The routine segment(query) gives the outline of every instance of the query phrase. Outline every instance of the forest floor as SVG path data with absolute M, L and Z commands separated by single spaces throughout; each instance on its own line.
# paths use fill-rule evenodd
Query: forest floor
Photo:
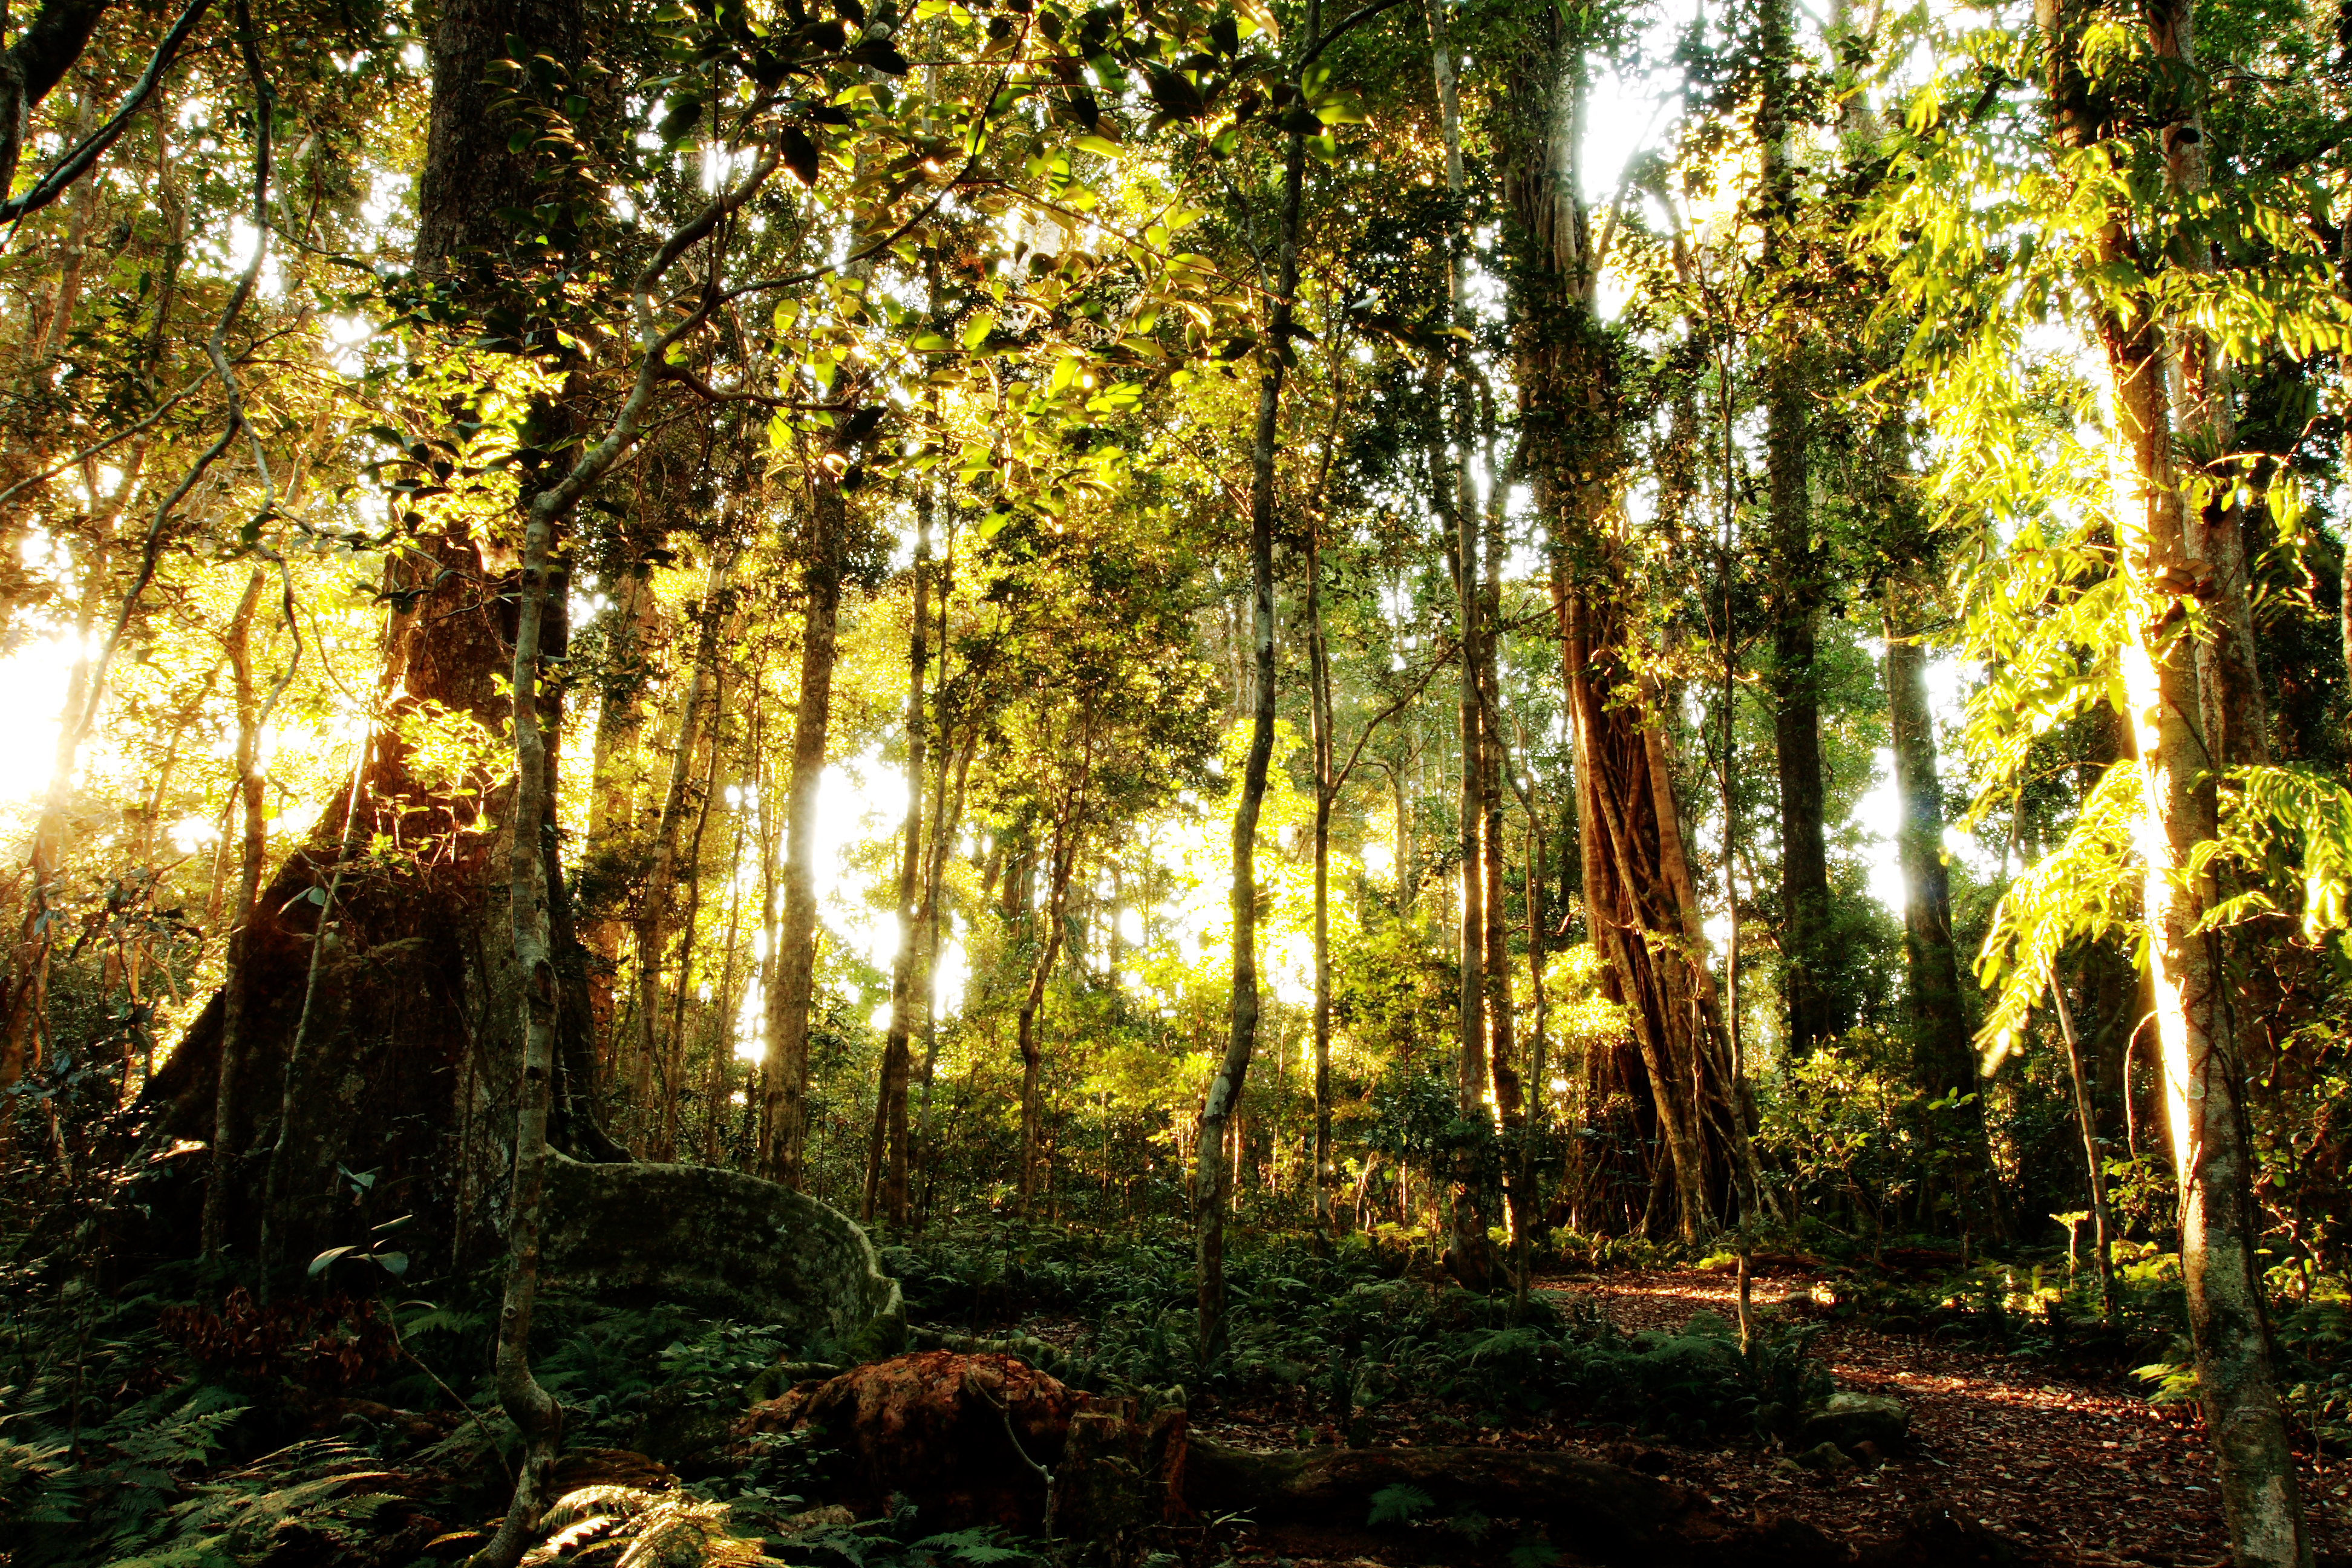
M 1549 1420 L 1479 1427 L 1461 1413 L 1429 1405 L 1391 1406 L 1375 1416 L 1372 1444 L 1477 1444 L 1583 1452 L 1658 1472 L 1701 1489 L 1734 1518 L 1790 1516 L 1855 1544 L 1892 1536 L 1922 1508 L 1978 1521 L 2046 1563 L 2185 1568 L 2226 1561 L 2208 1448 L 2192 1418 L 2149 1405 L 2145 1387 L 2123 1369 L 2092 1373 L 1844 1322 L 1824 1322 L 1811 1344 L 1843 1387 L 1899 1398 L 1912 1409 L 1911 1450 L 1876 1468 L 1819 1475 L 1793 1468 L 1780 1451 L 1758 1444 L 1695 1449 L 1633 1441 L 1623 1431 Z M 1734 1318 L 1737 1289 L 1730 1273 L 1665 1269 L 1546 1279 L 1539 1287 L 1552 1295 L 1589 1297 L 1625 1330 L 1678 1330 L 1699 1310 Z M 1381 1531 L 1271 1532 L 1244 1543 L 1244 1559 L 1341 1567 L 1452 1558 L 1433 1525 L 1402 1531 L 1391 1525 Z M 2321 1554 L 2342 1562 L 2352 1547 L 2352 1464 L 2339 1459 L 2316 1477 L 2305 1469 L 2305 1497 Z M 1295 1407 L 1202 1411 L 1195 1426 L 1205 1435 L 1253 1448 L 1287 1447 L 1308 1438 Z M 1784 1319 L 1803 1316 L 1814 1280 L 1801 1268 L 1783 1268 L 1753 1279 L 1753 1307 Z

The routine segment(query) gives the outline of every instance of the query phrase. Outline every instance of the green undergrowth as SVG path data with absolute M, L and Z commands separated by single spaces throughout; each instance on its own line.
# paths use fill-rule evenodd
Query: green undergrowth
M 1077 1320 L 1083 1329 L 1048 1369 L 1078 1386 L 1099 1390 L 1187 1388 L 1238 1402 L 1304 1394 L 1312 1409 L 1355 1432 L 1382 1405 L 1466 1405 L 1496 1424 L 1549 1415 L 1617 1426 L 1688 1444 L 1780 1433 L 1831 1392 L 1826 1373 L 1806 1350 L 1810 1330 L 1768 1325 L 1743 1352 L 1730 1325 L 1704 1313 L 1681 1335 L 1622 1332 L 1590 1302 L 1537 1293 L 1521 1308 L 1508 1295 L 1479 1296 L 1412 1268 L 1397 1251 L 1355 1239 L 1320 1257 L 1301 1243 L 1263 1243 L 1228 1259 L 1230 1348 L 1205 1362 L 1199 1352 L 1190 1250 L 1179 1245 L 1106 1239 L 1070 1246 L 1039 1233 L 1001 1227 L 940 1235 L 887 1254 L 916 1321 L 982 1331 L 1024 1318 Z
M 1936 1245 L 1916 1241 L 1870 1253 L 1859 1246 L 1814 1258 L 1823 1279 L 1819 1308 L 1827 1318 L 2032 1361 L 2091 1378 L 2130 1377 L 2151 1402 L 2193 1416 L 2198 1396 L 2179 1255 L 2144 1242 L 2121 1242 L 2116 1247 L 2112 1302 L 2105 1298 L 2087 1248 L 2071 1260 L 2058 1249 L 1960 1262 Z M 2299 1445 L 2318 1445 L 2332 1454 L 2352 1453 L 2352 1282 L 2276 1268 L 2271 1278 L 2274 1362 L 2289 1425 Z
M 424 1568 L 464 1561 L 507 1503 L 518 1450 L 516 1433 L 499 1409 L 489 1376 L 497 1284 L 490 1276 L 436 1283 L 433 1299 L 331 1293 L 259 1306 L 249 1294 L 184 1268 L 166 1269 L 112 1297 L 79 1281 L 17 1295 L 0 1337 L 0 1559 L 14 1568 Z M 683 1479 L 671 1489 L 653 1470 L 601 1480 L 570 1514 L 562 1550 L 543 1560 L 611 1563 L 640 1543 L 644 1561 L 914 1568 L 1027 1560 L 1021 1544 L 984 1531 L 939 1534 L 912 1513 L 858 1522 L 832 1509 L 828 1456 L 796 1433 L 732 1442 L 733 1424 L 782 1363 L 837 1355 L 833 1345 L 796 1343 L 761 1327 L 703 1319 L 671 1309 L 616 1309 L 556 1294 L 544 1301 L 533 1342 L 537 1375 L 566 1406 L 566 1454 L 614 1449 L 650 1456 Z

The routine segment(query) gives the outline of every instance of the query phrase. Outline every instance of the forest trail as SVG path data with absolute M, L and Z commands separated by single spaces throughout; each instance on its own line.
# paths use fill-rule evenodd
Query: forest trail
M 2190 1565 L 2213 1563 L 2225 1554 L 2209 1454 L 2200 1430 L 2147 1403 L 2143 1387 L 2125 1373 L 2090 1379 L 2041 1363 L 1834 1321 L 1821 1327 L 1811 1347 L 1843 1387 L 1897 1397 L 1912 1408 L 1913 1451 L 1873 1471 L 1826 1477 L 1789 1473 L 1776 1454 L 1762 1450 L 1671 1451 L 1673 1475 L 1702 1488 L 1727 1508 L 1799 1517 L 1836 1538 L 1886 1534 L 1920 1505 L 1942 1505 L 2063 1561 Z M 1546 1281 L 1549 1294 L 1586 1296 L 1625 1330 L 1679 1329 L 1699 1310 L 1736 1318 L 1737 1285 L 1729 1271 L 1649 1270 Z M 2352 1547 L 2346 1500 L 2352 1470 L 2338 1460 L 2314 1483 L 2307 1469 L 2305 1500 L 2321 1552 L 2341 1553 Z M 1811 1290 L 1813 1277 L 1798 1268 L 1759 1272 L 1750 1289 L 1753 1307 L 1781 1310 Z
M 1822 1322 L 1811 1344 L 1842 1387 L 1899 1398 L 1912 1410 L 1912 1450 L 1873 1468 L 1817 1474 L 1793 1468 L 1775 1447 L 1690 1448 L 1631 1440 L 1621 1431 L 1550 1419 L 1476 1432 L 1427 1413 L 1381 1421 L 1372 1443 L 1470 1443 L 1580 1452 L 1654 1471 L 1701 1489 L 1734 1518 L 1789 1516 L 1856 1546 L 1894 1537 L 1921 1509 L 1942 1510 L 1981 1523 L 2029 1550 L 2032 1561 L 2057 1564 L 2200 1568 L 2227 1561 L 2209 1453 L 2198 1426 L 2148 1403 L 2144 1387 L 2126 1371 L 2095 1374 L 1850 1323 Z M 1540 1279 L 1538 1290 L 1563 1303 L 1582 1297 L 1626 1331 L 1679 1331 L 1701 1310 L 1735 1321 L 1738 1287 L 1729 1270 L 1651 1269 Z M 1299 1568 L 1349 1568 L 1452 1560 L 1444 1544 L 1391 1528 L 1379 1531 L 1266 1530 L 1244 1545 L 1244 1560 L 1291 1562 Z M 2323 1563 L 2352 1561 L 2347 1513 L 2352 1468 L 2336 1459 L 2315 1483 L 2305 1469 L 2305 1501 Z M 1750 1302 L 1768 1322 L 1801 1317 L 1816 1275 L 1796 1266 L 1759 1270 Z M 1233 1409 L 1203 1425 L 1222 1438 L 1260 1447 L 1287 1446 L 1287 1415 Z

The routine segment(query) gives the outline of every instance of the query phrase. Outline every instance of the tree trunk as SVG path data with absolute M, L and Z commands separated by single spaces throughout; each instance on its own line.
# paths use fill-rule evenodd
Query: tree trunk
M 2110 376 L 2109 484 L 2118 559 L 2128 594 L 2122 670 L 2142 790 L 2143 906 L 2169 1129 L 2180 1192 L 2181 1258 L 2200 1398 L 2214 1449 L 2231 1559 L 2245 1568 L 2309 1568 L 2314 1550 L 2304 1522 L 2296 1469 L 2273 1369 L 2243 1106 L 2243 1074 L 2217 934 L 2198 929 L 2216 896 L 2211 870 L 2192 868 L 2194 853 L 2216 836 L 2216 805 L 2196 658 L 2186 639 L 2170 634 L 2191 563 L 2179 476 L 2174 466 L 2162 335 L 2144 293 L 2103 308 L 2096 322 Z M 2037 20 L 2048 43 L 2054 139 L 2063 150 L 2091 144 L 2098 134 L 2080 53 L 2090 8 L 2063 0 L 2037 0 Z M 2095 264 L 2116 274 L 2141 265 L 2120 219 L 2098 234 Z
M 258 755 L 262 712 L 254 678 L 251 647 L 251 624 L 268 578 L 259 565 L 253 567 L 225 640 L 233 675 L 237 720 L 234 789 L 241 808 L 242 827 L 236 895 L 222 988 L 224 1010 L 219 1057 L 226 1068 L 216 1077 L 210 1170 L 201 1223 L 201 1250 L 208 1259 L 220 1257 L 232 1184 L 230 1168 L 243 1136 L 243 1109 L 236 1097 L 249 995 L 247 981 L 247 934 L 259 892 L 267 843 L 266 781 Z
M 1479 576 L 1479 511 L 1470 470 L 1469 432 L 1460 431 L 1450 461 L 1446 453 L 1446 381 L 1433 370 L 1427 380 L 1433 399 L 1428 477 L 1454 576 L 1458 673 L 1457 725 L 1461 765 L 1457 802 L 1459 888 L 1456 1090 L 1458 1119 L 1465 1125 L 1487 1124 L 1491 1085 L 1486 1023 L 1485 870 L 1481 852 L 1486 763 L 1479 687 L 1486 652 Z M 1482 1178 L 1475 1151 L 1456 1151 L 1449 1268 L 1468 1289 L 1484 1289 L 1491 1283 L 1492 1262 Z M 1465 189 L 1456 70 L 1443 0 L 1433 0 L 1427 13 L 1449 196 L 1459 201 Z M 1455 325 L 1467 325 L 1464 237 L 1450 230 L 1447 237 L 1448 305 Z
M 648 644 L 659 627 L 659 606 L 650 581 L 650 567 L 639 563 L 625 572 L 613 616 L 614 626 L 593 738 L 589 824 L 582 855 L 580 901 L 588 913 L 581 935 L 589 954 L 590 1007 L 600 1051 L 618 1051 L 610 1038 L 624 927 L 619 895 L 629 876 L 641 766 L 638 754 L 645 727 Z
M 1944 857 L 1941 794 L 1933 727 L 1925 682 L 1926 658 L 1906 588 L 1898 584 L 1887 588 L 1885 675 L 1888 699 L 1895 778 L 1901 812 L 1896 841 L 1906 888 L 1906 1002 L 1911 1032 L 1914 1083 L 1931 1100 L 1946 1106 L 1936 1120 L 1958 1148 L 1962 1223 L 1982 1221 L 1994 1235 L 2000 1232 L 1998 1194 L 1982 1111 L 1976 1058 L 1970 1037 L 1951 914 L 1948 871 Z
M 923 701 L 928 661 L 929 570 L 932 494 L 927 489 L 919 507 L 907 718 L 907 808 L 902 827 L 903 848 L 896 900 L 901 937 L 893 969 L 891 1013 L 881 1070 L 874 1154 L 864 1217 L 870 1221 L 875 1214 L 877 1185 L 880 1211 L 893 1227 L 903 1227 L 908 1220 L 908 1083 L 916 991 L 929 977 L 922 971 L 923 912 L 918 902 L 922 856 L 922 812 L 929 727 Z
M 1256 957 L 1255 838 L 1273 746 L 1276 692 L 1273 563 L 1276 460 L 1282 395 L 1297 288 L 1305 149 L 1302 132 L 1286 136 L 1276 289 L 1270 301 L 1252 446 L 1251 536 L 1251 739 L 1235 810 L 1232 843 L 1233 972 L 1227 1043 L 1207 1090 L 1194 1149 L 1198 1346 L 1204 1363 L 1225 1349 L 1224 1213 L 1228 1197 L 1223 1152 L 1227 1125 L 1239 1102 L 1253 1055 L 1260 1007 Z M 1298 48 L 1312 52 L 1319 31 L 1320 0 L 1308 0 Z
M 149 444 L 143 437 L 135 443 L 113 502 L 93 521 L 76 626 L 77 655 L 69 673 L 49 780 L 32 837 L 26 871 L 26 899 L 7 986 L 4 1039 L 0 1037 L 0 1089 L 19 1082 L 46 1036 L 47 962 L 54 933 L 49 915 L 66 844 L 79 748 L 96 717 L 90 692 L 97 662 L 88 651 L 99 615 L 108 596 L 115 532 L 139 482 Z M 223 851 L 228 830 L 224 820 Z
M 841 585 L 841 553 L 847 513 L 843 494 L 821 464 L 815 466 L 809 560 L 805 578 L 807 601 L 787 820 L 784 900 L 776 980 L 767 997 L 767 1038 L 763 1068 L 760 1162 L 762 1173 L 795 1191 L 803 1184 L 809 1076 L 808 1042 L 817 930 L 814 876 L 815 830 L 829 724 Z
M 1692 959 L 1683 900 L 1667 869 L 1667 848 L 1680 832 L 1654 774 L 1636 616 L 1623 593 L 1622 546 L 1614 534 L 1614 488 L 1626 457 L 1607 345 L 1599 340 L 1594 310 L 1599 265 L 1575 183 L 1585 88 L 1581 46 L 1568 17 L 1547 16 L 1531 26 L 1496 114 L 1497 163 L 1512 229 L 1514 350 L 1528 443 L 1522 464 L 1551 537 L 1551 586 L 1575 748 L 1576 812 L 1583 895 L 1593 941 L 1608 963 L 1603 991 L 1630 1012 L 1634 1058 L 1597 1056 L 1589 1064 L 1594 1085 L 1619 1083 L 1645 1105 L 1665 1154 L 1660 1173 L 1676 1196 L 1680 1233 L 1695 1241 L 1714 1223 L 1716 1175 L 1736 1169 L 1736 1151 L 1719 1145 L 1711 1160 L 1705 1112 L 1709 1099 L 1724 1097 L 1711 1037 L 1712 981 Z
M 420 763 L 400 723 L 431 706 L 493 737 L 507 730 L 514 707 L 502 684 L 522 615 L 514 584 L 467 535 L 441 532 L 386 565 L 389 616 L 375 730 L 355 792 L 338 798 L 270 880 L 247 931 L 247 1011 L 232 1092 L 240 1104 L 291 1105 L 295 1124 L 280 1129 L 279 1188 L 268 1218 L 273 1249 L 290 1266 L 399 1211 L 415 1215 L 403 1237 L 412 1259 L 470 1268 L 502 1247 L 525 1049 L 525 973 L 518 969 L 509 905 L 518 841 L 552 889 L 561 883 L 551 835 L 514 837 L 513 784 L 488 769 L 449 789 Z M 513 45 L 570 62 L 582 54 L 582 15 L 571 0 L 454 0 L 442 8 L 433 44 L 435 88 L 415 266 L 488 302 L 499 287 L 467 247 L 511 244 L 515 230 L 496 210 L 541 199 L 538 155 L 509 151 L 510 124 L 483 71 Z M 207 1137 L 217 1096 L 226 998 L 215 996 L 147 1088 L 149 1148 Z M 622 1158 L 571 1092 L 593 1038 L 583 988 L 563 986 L 555 1005 L 553 1136 L 586 1158 Z M 403 845 L 406 858 L 344 871 L 340 945 L 308 984 L 320 896 L 341 863 L 340 831 L 346 811 L 355 811 L 354 841 Z M 260 1227 L 265 1172 L 244 1172 L 224 1243 L 234 1249 Z M 580 955 L 558 899 L 550 915 L 551 963 L 568 973 Z M 561 595 L 542 609 L 545 655 L 563 652 Z M 358 1208 L 337 1167 L 377 1173 Z M 187 1241 L 160 1225 L 146 1245 L 173 1256 Z M 551 744 L 558 732 L 552 692 L 541 704 Z M 559 405 L 546 422 L 560 430 L 567 415 Z
M 1482 388 L 1481 399 L 1490 493 L 1484 513 L 1483 569 L 1480 612 L 1480 778 L 1484 926 L 1481 971 L 1487 1030 L 1487 1067 L 1494 1103 L 1486 1117 L 1515 1137 L 1524 1132 L 1524 1102 L 1521 1080 L 1514 1064 L 1516 1047 L 1507 915 L 1505 779 L 1508 771 L 1499 689 L 1501 568 L 1504 552 L 1503 514 L 1506 496 L 1496 458 L 1491 393 Z M 1507 1194 L 1514 1238 L 1531 1222 L 1523 1184 L 1513 1172 Z
M 707 689 L 717 664 L 720 626 L 733 559 L 732 549 L 724 549 L 708 567 L 695 655 L 671 748 L 670 766 L 634 932 L 635 966 L 634 1050 L 629 1080 L 638 1139 L 667 1121 L 669 1111 L 654 1104 L 654 1083 L 660 1047 L 657 1025 L 662 1006 L 661 972 L 677 875 L 677 849 Z M 678 1087 L 663 1072 L 664 1098 L 674 1103 Z
M 1313 1126 L 1311 1192 L 1315 1245 L 1318 1251 L 1328 1251 L 1332 1242 L 1332 1176 L 1330 1082 L 1331 1014 L 1329 928 L 1329 853 L 1330 820 L 1339 785 L 1334 774 L 1330 673 L 1322 610 L 1319 531 L 1310 523 L 1307 544 L 1307 614 L 1309 659 L 1311 744 L 1315 795 L 1313 834 Z
M 1017 1018 L 1017 1045 L 1023 1066 L 1021 1098 L 1021 1139 L 1018 1175 L 1019 1213 L 1029 1218 L 1036 1195 L 1043 1140 L 1042 1048 L 1036 1037 L 1036 1018 L 1064 942 L 1068 889 L 1083 832 L 1087 784 L 1083 773 L 1055 824 L 1046 901 L 1041 915 L 1045 923 L 1045 939 L 1034 958 Z
M 1769 605 L 1773 635 L 1773 712 L 1780 814 L 1783 984 L 1790 1049 L 1801 1054 L 1841 1032 L 1847 1022 L 1835 981 L 1827 869 L 1816 648 L 1821 597 L 1821 564 L 1812 545 L 1809 489 L 1809 393 L 1801 343 L 1784 341 L 1768 361 L 1765 386 L 1768 521 L 1774 584 Z M 1788 242 L 1797 203 L 1790 121 L 1794 47 L 1790 0 L 1765 0 L 1759 13 L 1761 79 L 1756 130 L 1761 161 L 1763 266 L 1768 273 L 1793 268 L 1798 260 Z
M 521 1081 L 517 1114 L 508 1240 L 509 1256 L 495 1342 L 495 1384 L 502 1407 L 525 1441 L 512 1501 L 496 1534 L 477 1556 L 471 1568 L 509 1568 L 519 1560 L 548 1500 L 562 1426 L 563 1408 L 536 1380 L 530 1363 L 530 1340 L 540 1274 L 557 1007 L 546 857 L 530 842 L 543 834 L 551 795 L 550 759 L 537 703 L 537 682 L 554 525 L 549 506 L 534 503 L 527 524 L 511 688 L 516 765 L 509 903 L 515 963 L 523 978 Z

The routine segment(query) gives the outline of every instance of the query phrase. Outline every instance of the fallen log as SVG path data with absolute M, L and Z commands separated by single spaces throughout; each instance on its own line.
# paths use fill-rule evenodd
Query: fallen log
M 1958 1516 L 1924 1510 L 1900 1534 L 1856 1551 L 1809 1524 L 1785 1518 L 1734 1518 L 1694 1489 L 1615 1463 L 1555 1451 L 1463 1447 L 1321 1448 L 1255 1453 L 1189 1434 L 1181 1407 L 1079 1393 L 1009 1355 L 929 1351 L 861 1367 L 754 1406 L 737 1425 L 737 1436 L 812 1426 L 843 1457 L 845 1499 L 865 1515 L 887 1511 L 895 1500 L 917 1503 L 926 1530 L 989 1522 L 1024 1532 L 1101 1542 L 1187 1517 L 1241 1515 L 1268 1530 L 1361 1534 L 1375 1512 L 1436 1524 L 1475 1514 L 1540 1527 L 1553 1547 L 1578 1561 L 1652 1568 L 2004 1568 L 2033 1561 L 2027 1551 Z

